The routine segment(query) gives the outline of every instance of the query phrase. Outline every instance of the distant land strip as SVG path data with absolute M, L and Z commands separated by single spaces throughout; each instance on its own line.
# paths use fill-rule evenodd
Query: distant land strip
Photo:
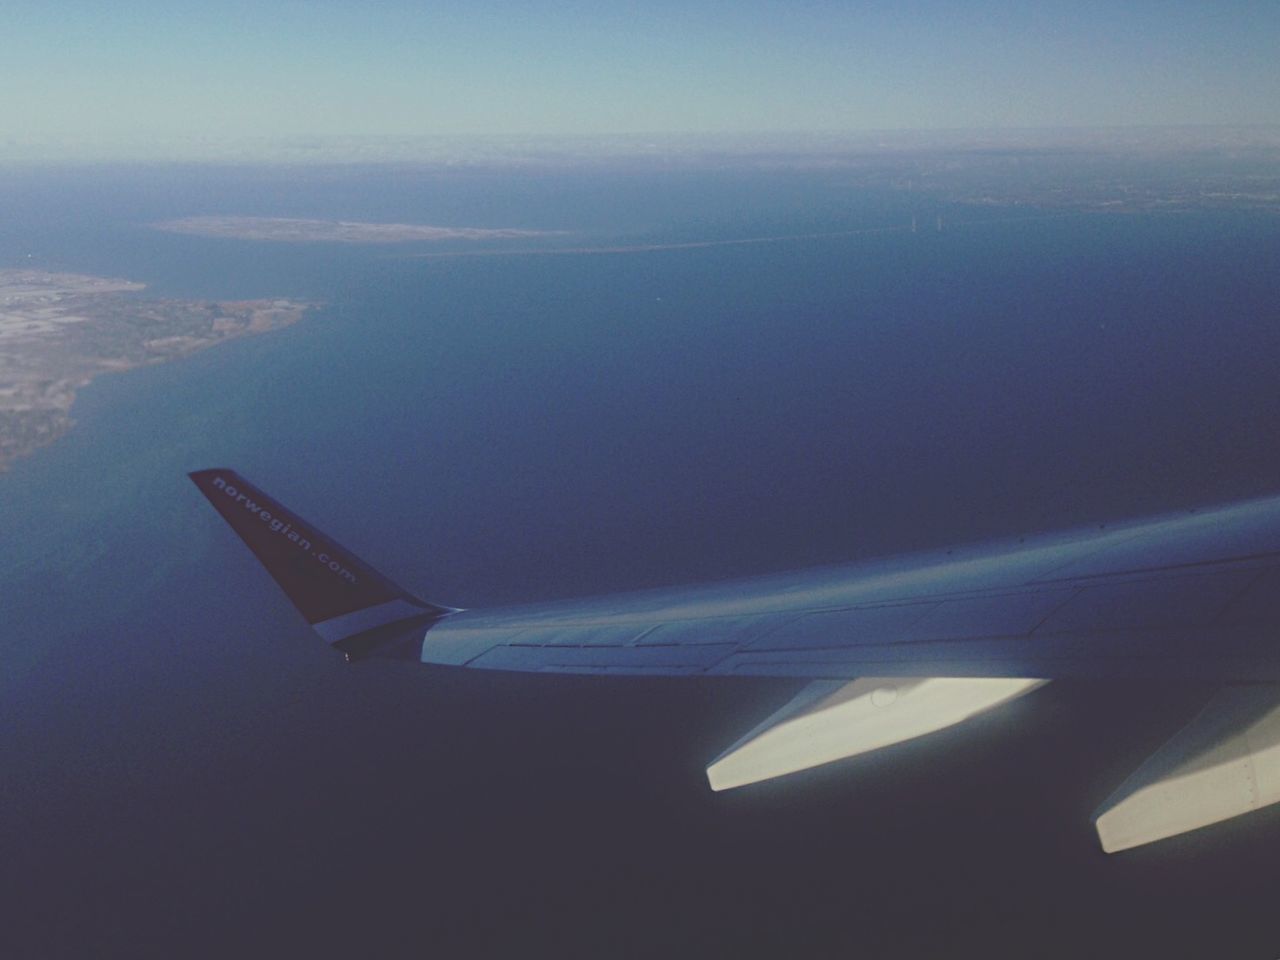
M 562 231 L 551 231 L 509 228 L 447 227 L 430 225 L 244 216 L 193 216 L 151 224 L 154 228 L 170 232 L 201 236 L 292 243 L 325 242 L 356 244 L 383 244 L 426 241 L 469 240 L 473 241 L 527 239 L 561 235 Z
M 129 281 L 26 269 L 0 269 L 0 473 L 17 460 L 58 439 L 74 425 L 70 415 L 76 392 L 99 374 L 176 360 L 230 339 L 270 331 L 296 322 L 313 303 L 283 299 L 224 301 L 135 298 L 145 285 Z
M 623 254 L 658 251 L 709 248 L 714 247 L 778 243 L 819 239 L 832 239 L 864 234 L 911 232 L 913 228 L 907 224 L 832 232 L 728 239 L 599 246 L 549 247 L 438 251 L 404 255 L 410 259 L 425 259 L 498 256 L 536 256 L 610 254 Z
M 708 248 L 728 246 L 754 245 L 841 238 L 862 235 L 896 233 L 932 233 L 999 223 L 1060 219 L 1093 215 L 1082 211 L 1068 211 L 998 218 L 953 220 L 947 218 L 935 219 L 935 214 L 920 217 L 918 222 L 837 231 L 712 240 L 563 247 L 540 247 L 437 251 L 403 254 L 405 259 L 435 259 L 513 256 L 602 255 Z

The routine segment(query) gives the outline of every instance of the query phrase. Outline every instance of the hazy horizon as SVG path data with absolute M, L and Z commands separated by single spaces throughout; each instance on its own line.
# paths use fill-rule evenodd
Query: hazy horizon
M 0 166 L 51 166 L 126 163 L 183 163 L 292 165 L 343 164 L 553 165 L 621 160 L 672 163 L 722 162 L 768 156 L 777 162 L 806 163 L 861 159 L 867 154 L 888 156 L 929 151 L 1035 150 L 1058 149 L 1181 154 L 1190 151 L 1224 149 L 1280 149 L 1280 122 L 1251 124 L 1146 124 L 1114 125 L 900 128 L 837 131 L 639 132 L 504 134 L 416 134 L 367 136 L 335 134 L 260 136 L 134 136 L 20 135 L 0 133 Z
M 774 0 L 659 2 L 640 7 L 558 0 L 532 12 L 508 0 L 446 1 L 426 7 L 397 0 L 369 8 L 334 2 L 206 5 L 148 0 L 117 9 L 77 0 L 56 7 L 20 0 L 7 13 L 15 35 L 0 69 L 0 141 L 104 142 L 313 137 L 517 136 L 845 131 L 1280 123 L 1280 67 L 1273 51 L 1280 33 L 1280 7 L 1261 3 L 1029 6 L 989 0 L 957 8 L 931 0 L 875 8 L 830 3 L 782 4 Z

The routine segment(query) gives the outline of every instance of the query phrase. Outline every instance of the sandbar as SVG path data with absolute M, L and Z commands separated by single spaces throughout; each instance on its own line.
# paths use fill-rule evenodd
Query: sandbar
M 450 227 L 412 224 L 243 216 L 194 216 L 154 223 L 156 229 L 179 233 L 203 236 L 291 243 L 322 242 L 357 244 L 386 244 L 425 241 L 466 240 L 470 241 L 528 239 L 552 235 L 556 232 L 508 228 Z

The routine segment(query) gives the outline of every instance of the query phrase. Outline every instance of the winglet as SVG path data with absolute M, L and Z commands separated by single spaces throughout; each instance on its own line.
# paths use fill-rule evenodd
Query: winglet
M 400 648 L 392 642 L 457 610 L 420 600 L 385 577 L 345 548 L 230 469 L 216 468 L 189 473 L 190 478 L 267 570 L 295 606 L 322 637 L 353 659 Z

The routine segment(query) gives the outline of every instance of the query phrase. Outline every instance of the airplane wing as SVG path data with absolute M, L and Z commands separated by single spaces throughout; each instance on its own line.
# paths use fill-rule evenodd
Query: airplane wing
M 720 756 L 707 769 L 713 788 L 738 786 L 886 746 L 951 725 L 1058 678 L 1194 679 L 1222 685 L 1195 720 L 1122 785 L 1095 817 L 1104 850 L 1125 849 L 1280 801 L 1280 687 L 1280 579 L 1280 496 L 1136 522 L 881 561 L 691 587 L 490 610 L 461 610 L 416 599 L 229 469 L 192 473 L 191 478 L 263 563 L 318 632 L 354 660 L 364 656 L 410 656 L 423 662 L 498 670 L 625 675 L 778 676 L 811 680 L 798 697 Z

